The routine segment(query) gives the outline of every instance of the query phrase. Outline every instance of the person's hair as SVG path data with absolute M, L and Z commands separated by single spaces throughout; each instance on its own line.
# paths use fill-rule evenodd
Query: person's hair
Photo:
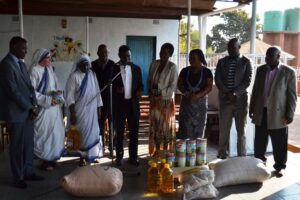
M 205 66 L 207 66 L 207 62 L 204 55 L 203 51 L 200 49 L 194 49 L 190 51 L 190 55 L 194 54 L 197 55 L 200 60 L 203 64 Z
M 170 56 L 172 56 L 174 51 L 174 46 L 170 43 L 164 43 L 161 47 L 161 49 L 168 49 L 170 54 Z
M 16 45 L 20 43 L 26 43 L 27 42 L 24 38 L 17 36 L 13 36 L 15 37 L 11 38 L 9 45 L 10 49 L 11 49 Z
M 108 47 L 104 44 L 100 44 L 98 47 L 98 51 L 103 48 L 107 48 Z
M 123 45 L 119 47 L 119 51 L 118 52 L 119 54 L 123 52 L 130 51 L 130 49 L 127 45 Z
M 240 42 L 239 42 L 238 38 L 233 38 L 229 40 L 228 45 L 228 46 L 232 44 L 238 43 L 239 47 L 240 46 Z
M 280 48 L 273 46 L 269 48 L 268 47 L 266 54 L 266 55 L 270 55 L 268 56 L 273 55 L 280 55 L 281 53 L 281 52 Z

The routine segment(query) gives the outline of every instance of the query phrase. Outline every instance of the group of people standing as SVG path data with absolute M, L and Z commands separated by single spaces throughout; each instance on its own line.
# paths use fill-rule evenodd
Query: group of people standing
M 297 98 L 296 79 L 296 74 L 294 69 L 281 63 L 280 60 L 280 49 L 276 47 L 271 47 L 266 51 L 265 64 L 257 68 L 249 105 L 248 98 L 248 89 L 250 85 L 252 77 L 252 65 L 249 59 L 241 55 L 239 51 L 240 45 L 238 40 L 235 38 L 230 40 L 227 47 L 229 55 L 219 60 L 216 68 L 215 79 L 215 83 L 219 91 L 219 125 L 220 129 L 219 138 L 219 148 L 218 157 L 225 160 L 228 156 L 228 148 L 231 126 L 234 117 L 237 134 L 237 156 L 247 156 L 246 139 L 246 125 L 248 112 L 250 117 L 255 125 L 254 152 L 254 157 L 261 159 L 265 164 L 267 159 L 265 155 L 268 143 L 268 138 L 271 138 L 273 153 L 275 164 L 273 164 L 275 176 L 280 177 L 283 175 L 283 171 L 286 167 L 287 157 L 288 125 L 293 121 Z
M 97 162 L 97 158 L 103 156 L 104 150 L 104 133 L 106 120 L 113 120 L 114 139 L 109 144 L 115 143 L 116 153 L 116 166 L 121 166 L 124 153 L 123 143 L 125 124 L 127 120 L 129 135 L 129 157 L 128 162 L 134 165 L 139 165 L 138 154 L 138 135 L 140 111 L 140 99 L 143 93 L 143 88 L 141 68 L 135 64 L 131 62 L 131 52 L 129 47 L 125 45 L 119 47 L 118 55 L 120 60 L 116 63 L 108 58 L 108 50 L 105 44 L 99 45 L 97 53 L 99 58 L 92 62 L 87 55 L 81 55 L 75 62 L 64 90 L 60 85 L 51 62 L 51 55 L 48 49 L 38 49 L 34 54 L 29 73 L 23 60 L 27 52 L 27 41 L 20 37 L 13 37 L 10 42 L 10 51 L 0 64 L 0 99 L 1 110 L 0 120 L 7 121 L 11 138 L 10 151 L 10 161 L 16 187 L 23 188 L 27 187 L 25 180 L 44 180 L 41 176 L 34 174 L 32 165 L 34 154 L 42 160 L 41 168 L 52 171 L 57 165 L 56 161 L 60 158 L 64 150 L 65 126 L 63 122 L 62 104 L 67 107 L 69 123 L 77 128 L 80 134 L 82 156 L 80 165 L 90 162 Z M 192 50 L 189 55 L 190 66 L 183 68 L 178 76 L 178 66 L 169 60 L 175 50 L 171 43 L 166 43 L 161 46 L 159 59 L 151 63 L 147 80 L 148 92 L 150 104 L 149 155 L 157 156 L 160 150 L 169 150 L 174 148 L 174 142 L 177 138 L 184 139 L 195 139 L 204 136 L 207 117 L 208 101 L 207 95 L 212 90 L 213 82 L 213 74 L 208 68 L 203 52 L 199 49 Z M 295 71 L 279 62 L 280 54 L 279 48 L 271 47 L 266 54 L 266 64 L 258 68 L 255 79 L 250 103 L 249 114 L 256 126 L 254 147 L 255 157 L 266 161 L 265 154 L 269 134 L 272 141 L 275 163 L 274 168 L 278 174 L 286 167 L 287 155 L 287 125 L 293 121 L 297 97 Z M 235 38 L 228 41 L 228 56 L 219 60 L 216 68 L 215 83 L 219 91 L 220 119 L 219 151 L 217 156 L 223 159 L 228 158 L 228 146 L 232 119 L 235 119 L 238 138 L 237 144 L 238 156 L 246 156 L 246 135 L 245 128 L 248 110 L 248 90 L 252 77 L 252 65 L 249 59 L 241 55 L 239 51 L 240 47 L 239 41 Z M 177 88 L 182 94 L 179 116 L 179 133 L 176 134 L 175 108 L 174 95 Z M 107 86 L 112 83 L 113 110 L 110 114 L 109 90 Z M 109 150 L 113 152 L 114 146 L 109 145 Z

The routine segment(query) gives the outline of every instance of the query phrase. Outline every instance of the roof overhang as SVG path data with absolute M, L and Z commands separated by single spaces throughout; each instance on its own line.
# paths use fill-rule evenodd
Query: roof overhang
M 181 19 L 181 15 L 187 15 L 188 4 L 188 0 L 23 0 L 23 11 L 24 15 L 43 15 L 66 16 L 84 16 L 107 17 L 117 17 L 140 18 L 173 19 Z M 213 11 L 216 0 L 192 0 L 192 9 L 191 11 L 192 15 L 199 15 Z M 18 14 L 18 0 L 0 0 L 0 14 Z

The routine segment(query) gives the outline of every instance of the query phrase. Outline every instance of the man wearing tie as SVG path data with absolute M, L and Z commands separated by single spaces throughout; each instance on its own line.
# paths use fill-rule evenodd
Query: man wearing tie
M 123 44 L 119 49 L 119 54 L 120 61 L 115 64 L 113 68 L 113 78 L 120 73 L 121 75 L 116 78 L 113 83 L 113 118 L 115 134 L 116 146 L 116 166 L 122 165 L 122 161 L 124 152 L 123 148 L 123 144 L 125 121 L 127 119 L 128 126 L 129 132 L 129 163 L 136 165 L 140 165 L 137 157 L 138 145 L 138 131 L 139 125 L 140 107 L 139 100 L 142 94 L 143 88 L 141 71 L 140 67 L 130 62 L 131 53 L 129 47 Z
M 15 36 L 10 41 L 10 51 L 6 57 L 1 61 L 0 66 L 0 120 L 6 121 L 8 124 L 8 130 L 10 134 L 10 160 L 14 186 L 20 188 L 27 188 L 26 180 L 36 181 L 45 179 L 44 178 L 33 173 L 33 119 L 38 115 L 39 111 L 36 105 L 37 105 L 34 88 L 31 83 L 28 72 L 27 72 L 25 63 L 22 61 L 27 53 L 27 42 L 25 39 Z

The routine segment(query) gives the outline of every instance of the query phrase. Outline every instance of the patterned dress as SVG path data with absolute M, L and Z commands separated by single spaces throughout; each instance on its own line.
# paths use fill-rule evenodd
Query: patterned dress
M 176 85 L 178 76 L 177 71 L 177 67 L 173 62 L 169 62 L 164 66 L 160 66 L 160 60 L 156 60 L 151 65 L 148 79 L 148 83 L 150 102 L 150 123 L 149 146 L 149 154 L 153 155 L 157 154 L 159 150 L 170 150 L 174 148 L 174 142 L 176 138 L 176 122 L 175 117 L 176 111 L 173 96 L 176 89 Z
M 179 133 L 176 138 L 185 139 L 194 139 L 204 137 L 204 134 L 207 118 L 208 98 L 206 94 L 204 97 L 198 99 L 198 101 L 193 103 L 189 103 L 187 99 L 183 97 L 180 105 L 179 120 Z M 199 72 L 195 74 L 191 72 L 191 67 L 185 67 L 181 72 L 179 76 L 183 81 L 184 88 L 186 92 L 195 93 L 200 92 L 205 89 L 207 85 L 206 83 L 208 78 L 212 79 L 213 76 L 211 72 L 208 68 L 204 67 Z

